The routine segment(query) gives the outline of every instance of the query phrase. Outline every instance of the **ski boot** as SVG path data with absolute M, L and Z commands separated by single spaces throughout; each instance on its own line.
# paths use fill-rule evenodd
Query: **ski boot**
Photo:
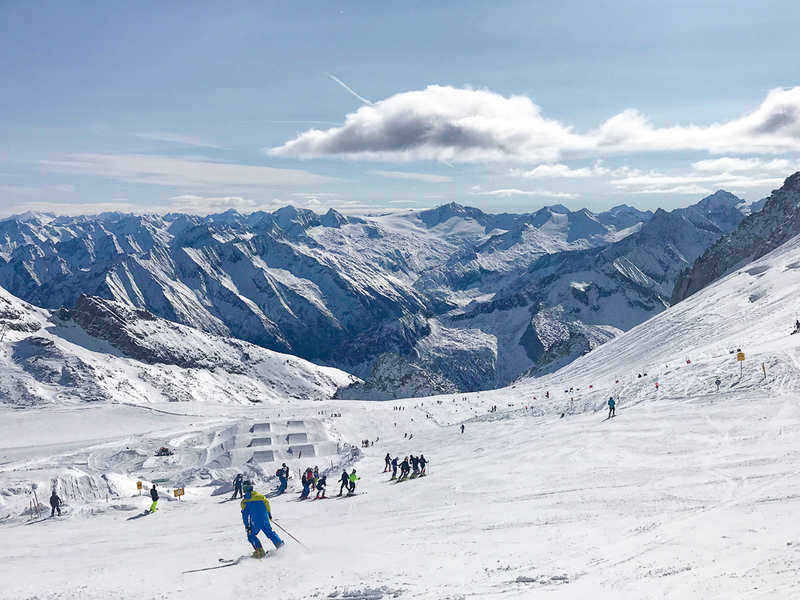
M 265 551 L 264 551 L 263 547 L 259 547 L 254 550 L 254 551 L 252 555 L 253 558 L 259 559 L 263 559 L 266 555 Z

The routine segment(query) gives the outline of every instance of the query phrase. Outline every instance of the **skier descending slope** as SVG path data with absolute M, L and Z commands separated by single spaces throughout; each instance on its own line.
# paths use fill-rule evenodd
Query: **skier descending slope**
M 266 554 L 260 541 L 256 534 L 263 531 L 278 550 L 284 543 L 273 530 L 270 524 L 271 512 L 268 500 L 262 495 L 254 491 L 252 482 L 248 480 L 243 483 L 244 497 L 241 502 L 242 518 L 247 534 L 248 541 L 254 546 L 253 558 L 263 558 Z
M 154 483 L 150 491 L 150 495 L 152 500 L 152 503 L 149 510 L 149 513 L 153 513 L 157 510 L 157 506 L 159 498 L 158 492 L 156 488 L 156 484 Z
M 387 472 L 391 466 L 391 457 L 389 453 L 387 453 L 384 460 L 385 460 L 385 465 L 384 472 Z
M 615 399 L 611 396 L 608 401 L 608 405 L 609 409 L 608 418 L 609 419 L 615 416 Z

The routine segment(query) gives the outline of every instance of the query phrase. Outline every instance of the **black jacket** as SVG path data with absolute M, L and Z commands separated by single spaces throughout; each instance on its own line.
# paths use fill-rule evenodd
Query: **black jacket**
M 50 498 L 50 505 L 55 507 L 60 506 L 61 506 L 62 502 L 60 498 L 56 495 L 58 494 L 53 493 Z
M 154 486 L 150 491 L 150 495 L 152 500 L 155 501 L 159 500 L 159 495 Z

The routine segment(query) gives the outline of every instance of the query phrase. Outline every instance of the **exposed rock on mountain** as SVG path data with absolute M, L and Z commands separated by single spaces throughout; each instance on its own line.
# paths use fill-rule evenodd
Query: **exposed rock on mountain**
M 760 211 L 752 213 L 742 221 L 738 228 L 720 239 L 703 253 L 685 273 L 677 281 L 672 296 L 672 303 L 678 302 L 745 264 L 762 257 L 800 232 L 800 171 L 786 179 L 782 187 L 774 192 L 761 203 L 762 207 Z

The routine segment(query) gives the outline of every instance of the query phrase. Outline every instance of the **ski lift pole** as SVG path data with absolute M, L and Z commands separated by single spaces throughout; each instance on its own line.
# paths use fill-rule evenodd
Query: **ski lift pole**
M 310 549 L 284 528 L 276 521 L 272 519 L 272 523 L 274 524 L 282 531 L 301 546 L 302 547 L 308 551 L 310 551 Z

